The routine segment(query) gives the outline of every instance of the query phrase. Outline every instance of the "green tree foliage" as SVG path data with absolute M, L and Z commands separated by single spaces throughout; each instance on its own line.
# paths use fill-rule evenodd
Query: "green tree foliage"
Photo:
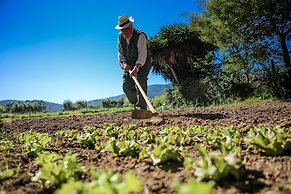
M 1 105 L 0 106 L 0 113 L 4 113 L 7 112 L 7 108 L 5 106 Z
M 232 0 L 208 0 L 207 6 L 209 13 L 216 19 L 220 20 L 224 26 L 228 28 L 238 36 L 243 42 L 253 46 L 259 45 L 260 46 L 264 44 L 269 47 L 270 51 L 275 55 L 282 55 L 284 63 L 286 68 L 290 68 L 290 58 L 287 46 L 287 41 L 290 40 L 291 24 L 291 17 L 290 13 L 291 9 L 291 5 L 289 0 L 250 0 L 246 1 L 238 0 L 230 1 Z
M 170 88 L 165 91 L 166 99 L 165 103 L 166 107 L 171 109 L 174 108 L 185 107 L 187 106 L 187 102 L 183 96 L 182 97 L 181 87 L 179 86 L 175 86 L 172 88 Z
M 23 103 L 19 102 L 15 102 L 14 104 L 13 102 L 11 109 L 10 108 L 11 112 L 16 113 L 21 113 L 25 112 L 25 107 Z
M 73 104 L 73 102 L 69 100 L 65 100 L 63 104 L 64 111 L 75 110 Z
M 189 24 L 199 32 L 201 40 L 211 43 L 217 46 L 221 53 L 220 62 L 223 68 L 223 72 L 233 79 L 230 88 L 239 94 L 252 95 L 259 91 L 264 91 L 264 87 L 272 94 L 281 97 L 290 97 L 291 88 L 290 77 L 291 73 L 290 62 L 290 37 L 291 28 L 290 17 L 291 5 L 289 0 L 250 0 L 246 1 L 240 0 L 207 0 L 204 14 L 200 15 L 193 15 Z M 244 91 L 245 87 L 249 90 Z
M 15 102 L 5 105 L 3 110 L 0 108 L 2 111 L 6 112 L 17 113 L 31 113 L 42 112 L 46 112 L 47 110 L 46 106 L 44 102 L 45 101 L 36 100 L 32 100 L 34 101 Z
M 188 100 L 192 100 L 194 92 L 192 92 L 193 86 L 196 88 L 194 83 L 211 73 L 212 69 L 212 63 L 200 63 L 206 59 L 206 58 L 211 60 L 211 58 L 207 58 L 208 54 L 215 50 L 213 44 L 203 42 L 198 38 L 199 36 L 195 29 L 183 24 L 176 24 L 168 26 L 163 26 L 158 34 L 150 39 L 149 44 L 149 52 L 151 53 L 154 73 L 162 75 L 166 80 L 170 80 L 173 84 L 182 87 L 182 93 Z
M 156 96 L 152 99 L 151 100 L 152 105 L 155 107 L 163 107 L 165 105 L 166 101 L 166 96 L 167 95 L 163 94 L 160 96 Z
M 83 100 L 79 100 L 81 101 L 76 101 L 75 105 L 76 107 L 76 109 L 83 109 L 88 107 L 87 104 L 87 102 Z
M 88 107 L 87 102 L 83 100 L 77 101 L 75 103 L 71 102 L 73 101 L 67 100 L 65 101 L 64 101 L 63 105 L 64 111 L 70 111 L 84 109 Z
M 123 107 L 124 103 L 124 99 L 123 98 L 118 100 L 111 100 L 107 98 L 108 99 L 104 99 L 103 98 L 102 103 L 103 108 L 111 108 L 116 107 L 118 108 Z

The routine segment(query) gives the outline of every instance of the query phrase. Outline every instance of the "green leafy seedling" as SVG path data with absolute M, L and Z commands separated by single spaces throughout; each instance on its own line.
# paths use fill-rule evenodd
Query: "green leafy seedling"
M 204 182 L 199 182 L 192 178 L 186 183 L 183 183 L 179 181 L 175 181 L 172 183 L 172 187 L 180 194 L 213 194 L 213 188 L 216 182 L 212 181 L 206 183 Z
M 54 193 L 57 194 L 63 194 L 70 193 L 87 194 L 95 193 L 110 194 L 129 194 L 135 192 L 140 192 L 142 188 L 142 185 L 140 180 L 130 171 L 129 171 L 123 176 L 119 173 L 114 173 L 110 171 L 94 171 L 93 169 L 92 174 L 92 181 L 87 183 L 86 181 L 85 183 L 78 181 L 69 181 L 68 183 L 61 185 L 63 186 Z
M 249 148 L 258 147 L 262 149 L 266 155 L 276 156 L 283 155 L 291 151 L 291 134 L 287 132 L 284 128 L 278 126 L 276 127 L 265 128 L 267 127 L 259 126 L 261 127 L 251 127 L 249 132 L 246 138 L 245 137 L 245 141 L 249 146 Z
M 33 131 L 27 131 L 29 132 L 22 133 L 19 138 L 20 142 L 24 145 L 22 145 L 23 152 L 27 154 L 30 157 L 36 157 L 38 153 L 44 151 L 51 141 L 51 137 L 46 133 L 40 133 Z

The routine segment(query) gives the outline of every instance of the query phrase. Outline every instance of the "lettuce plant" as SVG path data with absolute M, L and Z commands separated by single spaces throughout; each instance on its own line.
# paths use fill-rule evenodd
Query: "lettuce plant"
M 100 137 L 94 130 L 93 132 L 85 131 L 85 132 L 78 135 L 77 138 L 77 142 L 84 148 L 88 148 L 92 149 L 95 148 L 96 143 L 97 144 L 99 144 Z
M 148 131 L 143 131 L 137 139 L 137 142 L 141 145 L 146 145 L 148 143 L 153 143 L 155 138 L 153 137 L 156 136 L 152 133 L 146 132 Z
M 117 139 L 118 139 L 119 135 L 120 134 L 122 130 L 121 127 L 118 127 L 112 124 L 108 124 L 104 125 L 104 134 L 102 135 L 106 136 L 113 137 Z
M 65 137 L 67 139 L 70 141 L 74 141 L 77 140 L 78 131 L 74 129 L 63 129 L 61 130 L 57 130 L 55 133 L 55 135 L 60 137 L 61 138 Z
M 225 149 L 229 151 L 240 143 L 241 139 L 241 134 L 239 133 L 237 128 L 233 126 L 229 126 L 231 127 L 216 128 L 211 131 L 211 133 L 207 134 L 205 140 L 206 140 L 206 144 L 212 148 L 219 149 Z M 225 150 L 221 150 L 222 152 Z
M 9 153 L 10 150 L 14 148 L 14 145 L 12 141 L 8 140 L 0 140 L 0 151 L 5 151 Z
M 41 154 L 37 160 L 37 164 L 41 166 L 41 167 L 34 177 L 31 178 L 32 181 L 41 182 L 45 188 L 47 188 L 51 186 L 55 186 L 58 187 L 62 184 L 67 182 L 71 180 L 75 180 L 75 178 L 77 178 L 80 173 L 84 172 L 84 168 L 79 164 L 78 164 L 76 160 L 77 154 L 73 154 L 69 153 L 64 156 L 63 158 L 57 154 L 53 153 L 49 153 L 48 152 Z
M 208 129 L 202 126 L 190 126 L 192 127 L 188 127 L 186 131 L 187 132 L 187 136 L 191 137 L 204 136 L 206 135 L 204 134 L 207 134 Z
M 208 153 L 207 152 L 205 147 L 198 147 L 199 152 L 202 158 L 198 160 L 193 162 L 193 167 L 195 171 L 194 174 L 198 181 L 205 180 L 213 180 L 218 181 L 230 175 L 232 175 L 237 179 L 239 179 L 245 172 L 245 168 L 241 160 L 237 158 L 237 153 L 235 152 L 223 153 L 219 151 L 216 151 Z
M 37 158 L 35 160 L 35 164 L 39 166 L 42 166 L 49 163 L 54 163 L 63 158 L 62 156 L 54 152 L 51 152 L 45 151 L 40 153 L 39 153 Z
M 179 181 L 175 181 L 172 183 L 172 187 L 180 194 L 213 194 L 213 188 L 215 184 L 216 183 L 212 181 L 206 182 L 199 182 L 192 178 L 190 179 L 189 179 L 187 183 L 183 183 Z
M 63 186 L 54 193 L 57 194 L 71 193 L 86 194 L 97 193 L 108 194 L 128 194 L 141 191 L 142 187 L 141 181 L 130 171 L 129 171 L 123 176 L 119 173 L 115 173 L 115 174 L 110 171 L 107 172 L 103 171 L 93 171 L 92 174 L 92 181 L 87 183 L 82 182 L 78 181 L 69 181 L 68 183 L 61 185 Z
M 29 132 L 22 133 L 19 138 L 19 141 L 23 144 L 22 148 L 25 153 L 30 157 L 36 157 L 38 153 L 44 151 L 51 141 L 51 137 L 46 133 L 41 133 L 33 131 L 27 131 Z
M 187 136 L 187 134 L 186 130 L 180 127 L 170 127 L 168 128 L 162 128 L 160 134 L 164 136 L 167 136 L 168 140 L 167 138 L 168 143 L 169 143 L 180 146 L 186 145 L 185 144 Z
M 123 140 L 135 140 L 139 138 L 141 134 L 142 131 L 147 131 L 147 129 L 142 129 L 142 130 L 135 125 L 122 125 L 120 128 L 118 136 L 118 139 Z
M 140 149 L 138 143 L 134 140 L 120 140 L 113 138 L 111 138 L 108 142 L 106 147 L 105 147 L 103 151 L 111 152 L 115 154 L 115 155 L 122 156 L 138 156 Z
M 245 139 L 245 141 L 249 146 L 249 148 L 258 147 L 262 149 L 266 155 L 270 155 L 275 156 L 282 155 L 291 151 L 291 134 L 286 131 L 285 128 L 279 127 L 280 126 L 267 128 L 262 126 L 258 126 L 260 127 L 251 127 Z
M 151 145 L 146 148 L 146 151 L 148 155 L 152 160 L 154 165 L 160 164 L 164 163 L 168 161 L 181 161 L 181 157 L 180 150 L 176 147 L 172 145 L 168 142 L 168 137 L 166 136 L 167 137 L 157 139 L 157 143 L 155 145 Z
M 0 169 L 0 180 L 2 180 L 12 177 L 14 174 L 14 170 L 9 168 L 7 164 L 5 167 L 5 169 Z
M 103 135 L 109 137 L 113 137 L 120 140 L 134 140 L 136 141 L 141 138 L 142 135 L 146 136 L 145 132 L 149 131 L 147 127 L 138 127 L 135 125 L 125 125 L 117 126 L 110 124 L 106 124 L 108 125 L 104 125 L 104 131 Z

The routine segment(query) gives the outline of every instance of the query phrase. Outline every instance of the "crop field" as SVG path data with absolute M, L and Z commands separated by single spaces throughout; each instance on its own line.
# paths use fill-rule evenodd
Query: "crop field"
M 131 119 L 130 112 L 120 113 L 74 115 L 66 116 L 30 118 L 12 120 L 4 119 L 0 127 L 0 194 L 57 193 L 82 193 L 86 194 L 97 193 L 186 193 L 291 193 L 291 102 L 272 101 L 272 102 L 254 103 L 239 105 L 159 111 L 159 116 L 164 119 L 138 120 Z

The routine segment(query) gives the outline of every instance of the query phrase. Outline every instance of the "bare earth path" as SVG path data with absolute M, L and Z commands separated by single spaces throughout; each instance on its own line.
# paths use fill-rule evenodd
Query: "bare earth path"
M 147 126 L 151 130 L 158 130 L 164 127 L 177 126 L 183 127 L 200 125 L 205 126 L 236 126 L 241 133 L 245 133 L 249 130 L 249 126 L 262 124 L 268 126 L 281 126 L 285 128 L 291 133 L 291 102 L 278 102 L 253 103 L 239 106 L 230 106 L 206 108 L 196 108 L 184 110 L 174 110 L 160 111 L 159 115 L 165 119 L 161 122 L 151 122 L 147 120 L 134 120 L 130 118 L 130 113 L 104 114 L 92 114 L 76 116 L 66 116 L 55 118 L 38 118 L 18 120 L 12 122 L 6 129 L 5 137 L 13 141 L 16 139 L 15 134 L 19 134 L 24 131 L 33 130 L 40 132 L 47 132 L 52 138 L 57 130 L 66 129 L 82 130 L 85 125 L 101 127 L 106 123 L 110 123 L 117 126 L 131 124 L 135 124 L 139 126 Z M 193 175 L 193 171 L 185 169 L 181 164 L 174 163 L 154 166 L 149 159 L 141 159 L 129 157 L 118 157 L 111 154 L 98 152 L 93 149 L 83 149 L 77 144 L 73 142 L 64 141 L 62 145 L 52 147 L 48 150 L 64 154 L 70 151 L 79 154 L 78 160 L 83 164 L 93 164 L 99 169 L 111 170 L 122 173 L 132 169 L 148 190 L 154 193 L 176 193 L 170 186 L 172 181 L 177 179 L 186 181 Z M 261 193 L 264 188 L 276 189 L 281 184 L 291 184 L 291 155 L 273 157 L 250 153 L 246 155 L 247 160 L 246 164 L 247 176 L 240 181 L 226 180 L 215 186 L 215 193 Z M 35 166 L 32 165 L 32 159 L 22 155 L 16 147 L 8 153 L 0 152 L 2 159 L 5 154 L 6 161 L 1 161 L 0 165 L 9 164 L 10 168 L 15 168 L 19 162 L 23 164 L 18 175 L 0 182 L 0 193 L 51 193 L 54 191 L 44 190 L 38 185 L 32 182 L 26 172 L 36 172 Z M 190 146 L 187 150 L 195 152 L 195 148 Z

